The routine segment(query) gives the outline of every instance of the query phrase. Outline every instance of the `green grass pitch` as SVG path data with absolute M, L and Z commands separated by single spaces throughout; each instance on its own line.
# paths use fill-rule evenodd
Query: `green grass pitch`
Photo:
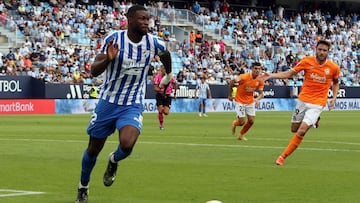
M 102 178 L 107 162 L 107 155 L 117 147 L 117 134 L 110 137 L 98 159 L 91 178 L 89 203 L 203 203 L 211 199 L 217 199 L 225 203 L 341 203 L 360 202 L 360 111 L 327 111 L 322 113 L 320 128 L 309 130 L 302 144 L 285 162 L 284 166 L 276 166 L 274 162 L 278 155 L 284 150 L 293 134 L 290 130 L 291 112 L 257 112 L 256 122 L 247 134 L 248 141 L 239 141 L 229 132 L 235 113 L 209 113 L 209 118 L 198 117 L 197 113 L 173 113 L 165 118 L 165 130 L 160 132 L 156 114 L 149 113 L 145 114 L 143 131 L 130 157 L 119 164 L 117 180 L 110 188 L 103 187 Z M 76 197 L 80 171 L 81 157 L 87 143 L 86 127 L 89 120 L 89 115 L 9 115 L 0 117 L 0 203 L 72 203 Z M 31 192 L 43 192 L 39 194 Z

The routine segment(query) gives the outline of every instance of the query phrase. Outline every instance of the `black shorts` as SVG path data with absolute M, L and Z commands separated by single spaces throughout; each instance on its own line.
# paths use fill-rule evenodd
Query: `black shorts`
M 156 95 L 156 106 L 160 106 L 160 105 L 169 107 L 170 109 L 171 105 L 171 96 L 169 95 L 165 95 L 158 93 Z

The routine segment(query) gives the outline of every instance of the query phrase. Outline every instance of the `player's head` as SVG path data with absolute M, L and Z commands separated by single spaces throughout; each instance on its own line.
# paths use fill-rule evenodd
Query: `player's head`
M 260 75 L 260 72 L 261 74 L 263 68 L 260 62 L 253 62 L 251 66 L 251 70 L 253 78 L 255 78 Z
M 327 58 L 331 45 L 330 42 L 329 42 L 325 40 L 319 40 L 316 47 L 316 57 L 318 61 L 320 64 L 324 63 Z
M 140 5 L 133 5 L 133 6 L 129 8 L 127 14 L 126 14 L 128 21 L 128 29 L 131 30 L 140 35 L 145 35 L 148 31 L 148 27 L 149 23 L 150 15 L 145 7 Z

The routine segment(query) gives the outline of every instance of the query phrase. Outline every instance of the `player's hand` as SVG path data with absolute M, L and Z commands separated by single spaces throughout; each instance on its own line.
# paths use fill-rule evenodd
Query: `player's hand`
M 115 43 L 114 44 L 115 38 L 113 38 L 109 41 L 106 52 L 107 54 L 107 58 L 110 62 L 111 61 L 117 56 L 119 49 L 118 45 L 119 44 Z
M 233 101 L 234 98 L 232 96 L 228 96 L 229 101 Z
M 335 102 L 337 101 L 333 99 L 332 101 L 331 99 L 329 106 L 328 104 L 329 111 L 333 109 L 335 106 Z
M 259 107 L 260 102 L 258 101 L 260 100 L 255 100 L 255 106 L 258 107 Z

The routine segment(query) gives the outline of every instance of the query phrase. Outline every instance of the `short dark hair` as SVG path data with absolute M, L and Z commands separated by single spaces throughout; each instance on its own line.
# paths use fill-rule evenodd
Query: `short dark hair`
M 316 46 L 317 47 L 321 44 L 328 46 L 329 50 L 331 46 L 331 43 L 329 41 L 325 40 L 319 40 Z
M 253 62 L 251 68 L 252 68 L 256 66 L 261 66 L 261 63 L 259 62 Z
M 127 12 L 126 16 L 129 18 L 129 17 L 133 17 L 136 12 L 137 11 L 142 10 L 147 11 L 147 10 L 144 6 L 140 5 L 134 5 L 130 7 Z

